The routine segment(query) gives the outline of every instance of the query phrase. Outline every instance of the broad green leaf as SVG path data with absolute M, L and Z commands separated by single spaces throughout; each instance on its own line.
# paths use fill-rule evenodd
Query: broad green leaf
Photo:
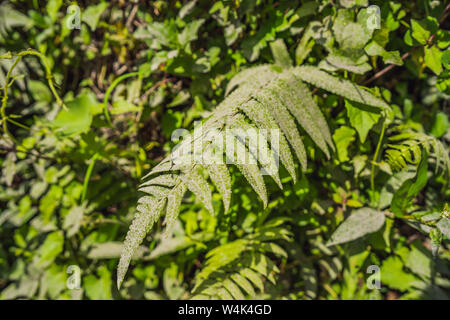
M 315 1 L 306 1 L 308 2 L 303 2 L 300 7 L 296 10 L 295 15 L 299 17 L 297 18 L 300 19 L 306 16 L 312 15 L 316 13 L 319 6 L 319 4 Z
M 287 109 L 277 90 L 272 89 L 270 90 L 265 90 L 261 92 L 255 97 L 257 101 L 264 105 L 271 113 L 273 117 L 276 121 L 280 127 L 282 131 L 293 148 L 301 164 L 303 170 L 305 170 L 307 166 L 307 161 L 305 148 L 298 131 L 297 126 L 292 116 Z
M 81 225 L 82 220 L 84 216 L 85 207 L 81 206 L 73 206 L 67 215 L 64 220 L 63 227 L 67 232 L 67 236 L 70 237 L 77 233 Z
M 99 259 L 107 259 L 118 258 L 120 257 L 124 247 L 124 245 L 122 242 L 110 241 L 111 242 L 98 243 L 94 244 L 90 250 L 87 255 L 88 258 L 96 260 Z M 131 259 L 141 259 L 148 254 L 149 250 L 144 246 L 139 246 L 135 251 Z
M 97 271 L 99 278 L 91 274 L 83 278 L 83 286 L 86 290 L 86 294 L 90 299 L 95 300 L 112 300 L 112 294 L 111 292 L 112 288 L 112 273 L 108 270 L 106 266 L 101 266 Z
M 406 272 L 403 268 L 403 264 L 400 258 L 396 256 L 391 256 L 384 260 L 380 270 L 381 278 L 381 283 L 386 285 L 390 287 L 401 291 L 405 291 L 412 287 L 419 279 L 412 274 Z
M 34 80 L 29 80 L 28 83 L 29 89 L 34 99 L 38 101 L 39 102 L 46 102 L 50 103 L 51 102 L 53 98 L 52 94 L 50 90 L 43 82 Z
M 117 287 L 119 288 L 124 278 L 131 259 L 135 251 L 140 245 L 153 224 L 159 219 L 162 210 L 166 202 L 162 200 L 156 201 L 156 200 L 151 203 L 141 204 L 137 207 L 138 212 L 135 216 L 133 221 L 130 227 L 124 242 L 124 246 L 117 269 Z
M 402 217 L 405 213 L 406 209 L 410 206 L 412 201 L 425 186 L 427 182 L 428 178 L 428 155 L 426 149 L 424 149 L 424 153 L 418 168 L 417 174 L 414 181 L 412 178 L 405 181 L 402 185 L 394 194 L 391 205 L 391 209 L 394 214 L 398 217 Z
M 353 12 L 349 10 L 340 9 L 334 22 L 333 27 L 334 34 L 336 39 L 339 43 L 341 49 L 345 50 L 360 49 L 364 48 L 365 45 L 371 38 L 373 30 L 369 30 L 367 27 L 367 21 L 361 21 L 361 17 L 358 22 L 353 22 L 354 16 Z M 360 15 L 365 11 L 361 10 Z
M 185 4 L 183 6 L 179 11 L 178 16 L 182 19 L 187 16 L 191 14 L 195 7 L 197 3 L 197 0 L 193 0 L 189 1 Z
M 357 58 L 345 55 L 341 52 L 333 52 L 324 60 L 319 63 L 319 68 L 332 72 L 338 70 L 346 70 L 358 74 L 363 74 L 371 70 L 372 68 L 367 62 L 367 56 L 363 55 Z
M 168 196 L 168 200 L 166 212 L 166 216 L 164 222 L 166 226 L 165 236 L 167 236 L 175 222 L 179 214 L 182 199 L 187 189 L 186 185 L 180 181 L 179 185 L 175 186 L 170 192 Z
M 442 55 L 442 51 L 440 50 L 435 46 L 430 47 L 430 49 L 427 45 L 424 49 L 425 53 L 425 64 L 437 75 L 439 75 L 443 70 L 441 61 Z
M 190 93 L 186 91 L 182 90 L 184 91 L 180 91 L 175 97 L 170 104 L 167 105 L 167 107 L 175 107 L 184 104 L 188 101 L 190 97 Z
M 195 244 L 195 242 L 189 238 L 185 236 L 178 236 L 171 238 L 163 238 L 161 242 L 152 250 L 150 254 L 145 256 L 143 259 L 147 261 L 156 259 L 164 255 L 173 254 L 176 252 L 184 249 Z
M 442 64 L 446 69 L 450 69 L 450 51 L 448 50 L 447 50 L 443 52 L 441 59 Z
M 449 239 L 450 239 L 450 219 L 446 217 L 444 217 L 436 224 L 437 228 L 441 231 L 443 235 Z
M 51 299 L 57 299 L 60 293 L 66 288 L 67 274 L 63 267 L 58 265 L 52 265 L 45 273 L 41 281 L 41 287 L 40 289 L 42 292 L 44 287 L 47 292 Z
M 379 230 L 384 224 L 385 220 L 385 216 L 383 212 L 370 208 L 366 207 L 353 211 L 350 215 L 336 230 L 331 237 L 326 246 L 330 246 L 347 242 L 357 239 L 361 237 L 375 232 Z
M 39 209 L 42 215 L 42 217 L 45 223 L 49 222 L 55 210 L 60 204 L 61 199 L 63 195 L 63 190 L 60 186 L 56 185 L 52 185 L 47 193 L 41 200 L 39 205 Z

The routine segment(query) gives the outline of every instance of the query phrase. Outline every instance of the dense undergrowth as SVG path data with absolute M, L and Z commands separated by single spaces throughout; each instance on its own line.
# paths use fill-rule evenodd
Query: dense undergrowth
M 132 1 L 3 1 L 0 5 L 1 166 L 0 205 L 0 299 L 188 299 L 193 298 L 254 299 L 449 299 L 450 290 L 449 214 L 450 66 L 448 19 L 450 9 L 445 1 L 367 1 L 363 0 L 281 1 Z M 214 129 L 256 127 L 281 129 L 279 169 L 263 176 L 259 174 L 262 164 L 217 166 L 173 166 L 173 155 L 180 145 L 171 135 L 180 127 L 192 132 L 199 121 Z M 266 147 L 273 152 L 274 146 L 267 137 Z M 242 150 L 250 148 L 244 141 Z

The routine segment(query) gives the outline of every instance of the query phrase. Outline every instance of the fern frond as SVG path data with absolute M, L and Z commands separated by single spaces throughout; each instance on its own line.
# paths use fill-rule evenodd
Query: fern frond
M 388 144 L 389 149 L 386 150 L 386 160 L 393 169 L 399 171 L 407 168 L 409 163 L 416 166 L 421 162 L 423 149 L 424 147 L 429 155 L 435 159 L 435 172 L 448 173 L 450 172 L 450 160 L 447 148 L 443 145 L 441 141 L 434 137 L 423 132 L 410 128 L 396 127 L 398 134 L 397 134 L 389 138 L 390 144 Z
M 384 102 L 370 93 L 347 80 L 340 79 L 311 66 L 293 67 L 286 69 L 271 65 L 265 65 L 245 70 L 231 80 L 227 89 L 228 94 L 201 126 L 194 128 L 194 133 L 187 137 L 160 163 L 147 174 L 139 190 L 148 194 L 139 200 L 138 213 L 126 237 L 124 250 L 119 263 L 118 286 L 122 281 L 134 250 L 138 247 L 148 230 L 162 214 L 166 214 L 166 222 L 168 229 L 177 218 L 183 195 L 187 189 L 191 191 L 210 213 L 214 213 L 210 186 L 212 182 L 222 196 L 225 212 L 229 209 L 231 198 L 231 178 L 228 171 L 228 165 L 235 165 L 266 206 L 268 202 L 267 190 L 263 175 L 267 173 L 282 189 L 277 162 L 277 158 L 296 182 L 296 176 L 294 159 L 291 148 L 299 161 L 303 171 L 307 166 L 306 152 L 298 126 L 302 128 L 327 157 L 331 157 L 330 151 L 335 150 L 325 118 L 315 102 L 311 92 L 305 82 L 335 93 L 351 100 L 384 109 L 388 107 Z M 258 128 L 260 133 L 248 135 L 244 137 L 239 133 L 243 130 L 257 132 Z M 232 152 L 228 152 L 228 146 L 233 146 Z M 209 162 L 204 160 L 216 160 Z

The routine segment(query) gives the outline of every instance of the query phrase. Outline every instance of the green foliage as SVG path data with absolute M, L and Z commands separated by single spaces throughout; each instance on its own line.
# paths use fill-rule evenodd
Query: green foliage
M 0 2 L 0 170 L 0 299 L 449 299 L 449 142 L 448 100 L 450 93 L 448 6 L 445 1 L 281 0 L 107 2 L 78 2 L 80 28 L 75 28 L 77 13 L 68 1 L 52 0 L 46 2 L 14 0 Z M 204 130 L 199 155 L 224 160 L 224 164 L 196 163 L 186 166 L 186 153 L 199 138 L 195 134 L 201 125 Z M 239 132 L 246 129 L 279 129 L 279 145 L 273 143 L 271 131 L 242 139 Z M 229 154 L 220 149 L 213 133 L 228 134 L 236 152 Z M 381 289 L 370 288 L 372 266 L 380 267 Z M 254 163 L 225 163 L 247 153 Z M 251 143 L 258 139 L 261 149 Z M 262 150 L 262 157 L 251 156 Z
M 348 218 L 343 222 L 333 234 L 327 244 L 329 246 L 347 242 L 357 239 L 363 236 L 377 231 L 384 225 L 385 219 L 383 212 L 377 211 L 370 208 L 362 208 L 352 212 Z

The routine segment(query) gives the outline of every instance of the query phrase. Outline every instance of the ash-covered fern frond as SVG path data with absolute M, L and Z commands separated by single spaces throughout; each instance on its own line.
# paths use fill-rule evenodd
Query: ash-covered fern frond
M 268 202 L 267 189 L 264 180 L 264 175 L 268 175 L 282 188 L 279 173 L 278 159 L 296 182 L 295 157 L 299 160 L 302 170 L 307 168 L 307 159 L 302 137 L 299 130 L 299 125 L 328 158 L 335 149 L 326 120 L 316 103 L 307 83 L 334 93 L 347 99 L 382 109 L 389 108 L 384 102 L 365 89 L 347 80 L 338 78 L 311 66 L 287 67 L 283 69 L 280 65 L 286 66 L 289 64 L 285 61 L 276 65 L 264 65 L 245 70 L 232 79 L 227 88 L 227 95 L 210 116 L 177 146 L 175 150 L 144 177 L 145 181 L 139 190 L 148 194 L 140 199 L 137 208 L 138 212 L 126 237 L 124 251 L 119 262 L 117 284 L 120 286 L 128 267 L 133 252 L 143 240 L 147 232 L 160 217 L 165 214 L 165 222 L 168 229 L 177 218 L 183 194 L 189 189 L 211 214 L 215 213 L 212 205 L 211 186 L 214 185 L 222 196 L 226 213 L 230 205 L 231 193 L 231 180 L 228 168 L 231 164 L 236 166 L 266 206 Z
M 208 252 L 207 256 L 206 266 L 196 276 L 192 299 L 221 299 L 225 300 L 238 299 L 243 299 L 247 296 L 254 297 L 258 291 L 263 294 L 266 280 L 275 285 L 275 275 L 280 271 L 275 263 L 268 255 L 275 257 L 284 258 L 288 257 L 286 251 L 274 242 L 278 240 L 291 241 L 291 233 L 282 225 L 287 219 L 277 218 L 267 222 L 263 227 L 257 229 L 251 234 L 246 237 L 219 246 Z
M 409 127 L 396 127 L 397 134 L 389 138 L 390 144 L 388 144 L 389 149 L 386 152 L 386 160 L 394 170 L 408 169 L 408 164 L 412 164 L 416 166 L 421 162 L 423 149 L 424 148 L 428 151 L 429 157 L 435 159 L 435 173 L 441 172 L 443 174 L 450 172 L 450 161 L 448 152 L 448 148 L 443 145 L 441 141 L 436 138 L 421 131 L 415 130 Z

